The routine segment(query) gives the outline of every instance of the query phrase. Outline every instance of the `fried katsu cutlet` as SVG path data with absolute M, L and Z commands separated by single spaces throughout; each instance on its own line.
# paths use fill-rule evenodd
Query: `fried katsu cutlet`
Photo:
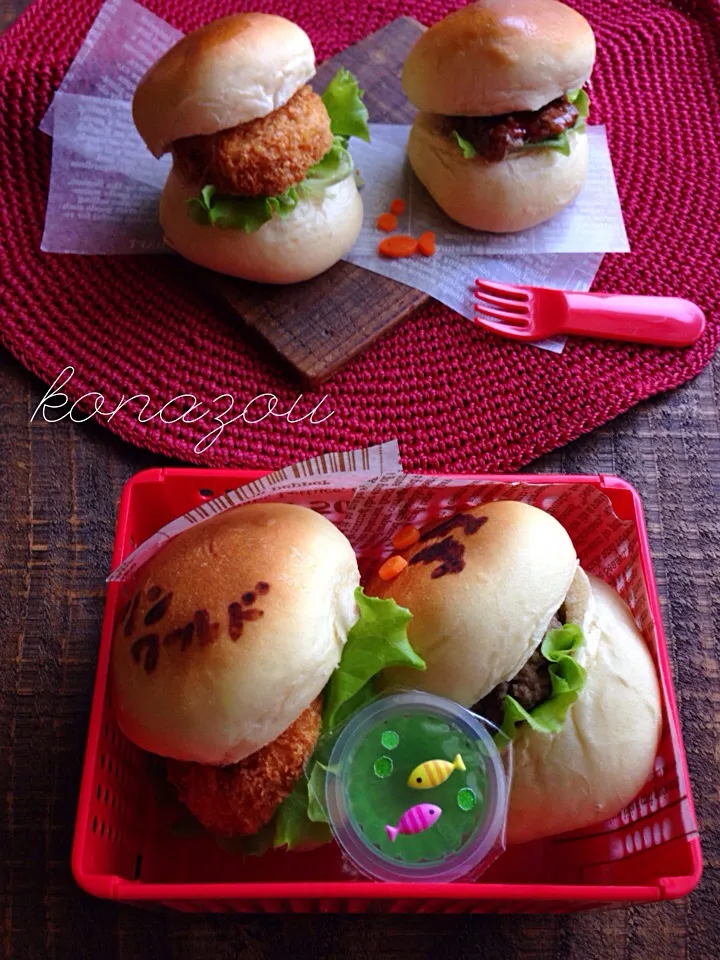
M 332 147 L 332 135 L 327 111 L 321 98 L 306 84 L 283 106 L 264 117 L 206 136 L 200 135 L 177 140 L 172 148 L 176 168 L 186 182 L 199 185 L 212 184 L 219 192 L 253 196 L 274 196 L 301 182 L 310 168 L 319 162 Z
M 221 836 L 250 836 L 271 820 L 281 802 L 289 795 L 313 752 L 320 733 L 322 713 L 322 697 L 318 697 L 289 728 L 273 741 L 240 762 L 229 766 L 215 766 L 171 760 L 167 763 L 168 777 L 178 790 L 179 798 L 206 828 Z

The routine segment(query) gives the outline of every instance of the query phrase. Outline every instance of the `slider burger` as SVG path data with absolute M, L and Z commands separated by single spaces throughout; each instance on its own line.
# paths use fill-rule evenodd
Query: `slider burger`
M 358 564 L 349 540 L 328 520 L 308 508 L 286 503 L 256 503 L 237 507 L 192 527 L 164 544 L 125 586 L 114 631 L 111 664 L 114 709 L 121 732 L 141 748 L 168 759 L 167 772 L 182 801 L 201 824 L 219 837 L 250 837 L 269 827 L 267 846 L 301 847 L 309 841 L 330 839 L 307 816 L 309 796 L 305 770 L 323 729 L 340 716 L 347 700 L 370 695 L 372 676 L 387 663 L 423 663 L 409 650 L 387 642 L 409 618 L 393 604 L 366 598 L 359 588 Z
M 582 571 L 568 533 L 551 515 L 520 502 L 499 501 L 485 504 L 429 526 L 403 554 L 409 565 L 391 581 L 374 576 L 366 587 L 369 594 L 393 599 L 413 614 L 407 633 L 414 650 L 428 665 L 424 674 L 398 669 L 384 671 L 383 684 L 420 688 L 459 702 L 500 727 L 499 746 L 513 741 L 513 773 L 507 829 L 508 843 L 519 843 L 585 827 L 618 814 L 641 790 L 653 768 L 662 726 L 660 691 L 654 664 L 630 611 L 614 590 Z
M 250 835 L 271 820 L 280 803 L 288 796 L 313 751 L 321 730 L 323 689 L 339 662 L 348 631 L 357 617 L 354 593 L 359 583 L 357 562 L 350 543 L 332 523 L 309 509 L 289 504 L 264 503 L 241 506 L 191 528 L 164 545 L 139 571 L 115 628 L 112 658 L 114 701 L 121 732 L 145 750 L 171 759 L 167 770 L 185 804 L 204 826 L 221 835 Z
M 150 68 L 139 84 L 133 100 L 133 117 L 140 135 L 156 158 L 170 151 L 174 162 L 160 200 L 160 219 L 168 245 L 188 259 L 216 271 L 256 281 L 283 284 L 306 280 L 323 272 L 348 253 L 360 231 L 363 209 L 347 144 L 351 135 L 369 139 L 366 111 L 355 78 L 345 70 L 339 71 L 321 99 L 307 83 L 315 75 L 315 56 L 310 40 L 301 28 L 283 17 L 259 13 L 244 13 L 221 18 L 184 37 Z
M 585 182 L 589 160 L 585 121 L 590 103 L 584 90 L 595 61 L 595 40 L 591 27 L 581 14 L 557 0 L 481 0 L 453 13 L 427 30 L 410 51 L 402 72 L 402 86 L 408 98 L 420 111 L 412 125 L 407 150 L 412 169 L 445 213 L 468 228 L 497 232 L 511 232 L 526 229 L 554 216 L 577 196 Z

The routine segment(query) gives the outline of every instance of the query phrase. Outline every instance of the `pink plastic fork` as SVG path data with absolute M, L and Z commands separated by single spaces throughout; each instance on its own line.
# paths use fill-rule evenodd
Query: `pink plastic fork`
M 695 304 L 683 298 L 572 292 L 538 287 L 520 286 L 485 281 L 476 279 L 476 322 L 485 329 L 504 337 L 517 340 L 538 340 L 561 334 L 568 334 L 677 347 L 691 345 L 702 335 L 706 323 L 703 311 Z

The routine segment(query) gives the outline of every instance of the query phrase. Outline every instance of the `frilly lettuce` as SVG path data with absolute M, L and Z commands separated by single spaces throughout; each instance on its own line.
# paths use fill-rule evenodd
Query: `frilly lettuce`
M 563 131 L 558 137 L 539 142 L 523 144 L 520 149 L 554 149 L 569 157 L 571 146 L 569 135 L 570 132 L 581 133 L 586 131 L 586 121 L 589 111 L 590 101 L 588 95 L 584 89 L 580 88 L 569 91 L 566 96 L 578 111 L 579 116 L 573 127 L 568 131 Z M 458 146 L 466 159 L 472 159 L 477 155 L 477 151 L 471 142 L 461 137 L 457 130 L 452 130 L 451 137 Z
M 213 185 L 205 185 L 198 195 L 187 200 L 187 213 L 192 220 L 200 225 L 239 230 L 249 234 L 256 231 L 275 216 L 282 219 L 289 217 L 301 199 L 321 195 L 326 189 L 353 174 L 353 163 L 347 148 L 348 141 L 353 135 L 369 142 L 368 113 L 362 101 L 363 92 L 359 88 L 357 79 L 348 71 L 341 67 L 322 96 L 330 118 L 333 141 L 331 149 L 307 174 L 304 180 L 278 195 L 251 197 L 229 194 L 220 194 Z
M 305 848 L 330 841 L 331 836 L 324 809 L 324 784 L 333 736 L 341 724 L 355 711 L 371 700 L 375 694 L 373 680 L 379 672 L 390 666 L 409 666 L 424 671 L 425 663 L 413 650 L 407 638 L 407 626 L 411 618 L 410 612 L 390 599 L 367 597 L 359 587 L 355 594 L 360 617 L 349 632 L 339 665 L 326 687 L 322 734 L 304 777 L 297 782 L 293 791 L 280 807 L 275 818 L 274 847 Z
M 332 134 L 348 140 L 354 136 L 367 142 L 370 141 L 368 122 L 369 115 L 362 99 L 364 91 L 360 90 L 357 79 L 350 71 L 340 68 L 321 97 L 329 114 Z
M 576 701 L 586 682 L 586 671 L 574 657 L 584 643 L 583 632 L 577 624 L 566 624 L 561 628 L 547 632 L 541 645 L 541 653 L 550 663 L 549 670 L 552 688 L 550 696 L 528 712 L 511 696 L 505 696 L 503 722 L 498 735 L 500 745 L 515 738 L 518 724 L 527 722 L 533 730 L 544 733 L 556 733 L 562 729 L 570 706 Z
M 349 632 L 339 666 L 331 677 L 326 692 L 324 716 L 324 730 L 331 731 L 374 695 L 369 683 L 381 670 L 387 667 L 405 665 L 424 671 L 425 663 L 413 650 L 407 636 L 407 627 L 413 615 L 405 608 L 401 607 L 393 600 L 367 597 L 359 587 L 355 595 L 360 615 L 358 620 Z

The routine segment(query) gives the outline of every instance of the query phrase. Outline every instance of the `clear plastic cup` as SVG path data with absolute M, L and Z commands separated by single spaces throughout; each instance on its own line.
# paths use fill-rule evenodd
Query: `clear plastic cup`
M 479 874 L 502 850 L 507 805 L 508 787 L 505 766 L 491 734 L 481 719 L 454 702 L 418 690 L 381 696 L 347 720 L 333 747 L 328 766 L 325 801 L 330 825 L 345 854 L 363 874 L 382 881 L 452 881 Z M 424 829 L 388 834 L 386 827 L 397 829 L 406 810 L 422 803 L 441 809 L 441 815 Z M 452 761 L 460 753 L 466 771 L 457 766 L 432 777 L 433 786 L 425 790 L 407 782 L 418 766 L 432 760 Z M 409 830 L 418 825 L 418 815 L 403 821 Z M 423 777 L 413 777 L 414 784 Z

